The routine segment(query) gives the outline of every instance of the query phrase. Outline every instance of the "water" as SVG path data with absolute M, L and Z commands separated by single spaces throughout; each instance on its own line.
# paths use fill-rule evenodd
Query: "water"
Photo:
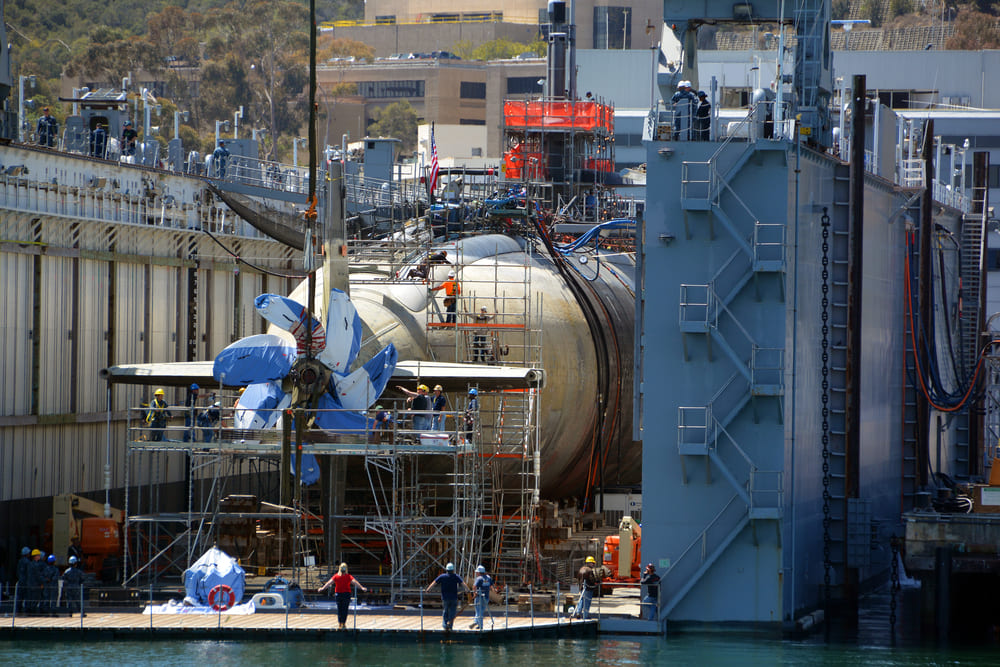
M 938 648 L 919 646 L 895 647 L 824 643 L 821 638 L 798 641 L 733 637 L 721 634 L 685 634 L 666 639 L 632 637 L 508 642 L 503 644 L 473 645 L 443 643 L 391 643 L 355 641 L 346 636 L 329 641 L 262 642 L 161 640 L 152 642 L 130 641 L 0 641 L 0 664 L 105 666 L 109 664 L 170 666 L 179 665 L 211 665 L 241 667 L 260 664 L 369 665 L 574 665 L 666 665 L 707 667 L 802 666 L 820 665 L 827 667 L 842 665 L 873 667 L 905 665 L 992 666 L 1000 661 L 997 647 Z

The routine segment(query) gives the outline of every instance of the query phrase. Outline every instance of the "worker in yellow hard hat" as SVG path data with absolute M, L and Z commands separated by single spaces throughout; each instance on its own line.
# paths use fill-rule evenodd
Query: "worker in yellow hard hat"
M 164 434 L 170 414 L 167 404 L 164 397 L 165 393 L 162 388 L 158 388 L 155 392 L 146 415 L 146 422 L 150 429 L 150 435 L 149 439 L 153 441 L 160 441 L 164 440 Z
M 579 619 L 587 620 L 592 599 L 599 585 L 599 577 L 596 571 L 596 562 L 593 556 L 588 556 L 583 565 L 578 571 L 577 578 L 580 584 L 580 600 L 576 608 L 574 616 Z
M 401 386 L 396 387 L 408 396 L 407 401 L 410 405 L 413 414 L 412 421 L 412 428 L 416 431 L 428 431 L 432 430 L 431 400 L 428 394 L 428 387 L 423 384 L 418 384 L 416 393 Z

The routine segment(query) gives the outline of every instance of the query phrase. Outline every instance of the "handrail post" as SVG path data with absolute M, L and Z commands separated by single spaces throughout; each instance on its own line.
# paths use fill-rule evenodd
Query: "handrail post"
M 16 619 L 17 611 L 19 603 L 19 590 L 20 582 L 15 583 L 15 589 L 13 601 L 14 607 L 13 605 L 11 620 L 11 626 L 12 628 L 16 627 Z

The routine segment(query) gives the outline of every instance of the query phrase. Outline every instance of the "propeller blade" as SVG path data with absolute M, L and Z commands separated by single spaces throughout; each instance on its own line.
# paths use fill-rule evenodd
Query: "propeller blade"
M 234 424 L 237 429 L 265 429 L 274 426 L 277 422 L 283 409 L 291 405 L 291 397 L 281 390 L 280 384 L 273 382 L 249 384 L 241 395 L 235 407 L 234 414 Z
M 374 427 L 374 420 L 368 418 L 362 413 L 349 410 L 343 410 L 334 397 L 325 392 L 319 399 L 317 416 L 315 422 L 321 429 L 348 433 L 353 432 L 359 435 L 367 435 Z
M 334 288 L 330 292 L 330 296 L 327 307 L 327 342 L 326 349 L 318 354 L 318 358 L 329 368 L 335 372 L 344 373 L 348 370 L 360 351 L 362 335 L 362 323 L 355 307 L 345 292 Z
M 243 385 L 278 380 L 287 375 L 296 356 L 296 350 L 279 336 L 271 334 L 259 334 L 243 338 L 229 345 L 216 356 L 213 366 L 213 375 L 216 380 L 231 385 Z
M 287 297 L 273 294 L 262 294 L 255 299 L 255 307 L 260 315 L 273 324 L 288 331 L 295 337 L 300 355 L 306 353 L 307 324 L 306 309 L 303 305 Z M 319 354 L 326 348 L 326 333 L 324 328 L 316 318 L 312 316 L 312 354 Z
M 336 400 L 343 408 L 362 411 L 371 406 L 381 395 L 394 370 L 397 359 L 397 353 L 395 348 L 391 343 L 362 366 L 348 375 L 344 376 L 335 373 L 333 378 Z
M 310 445 L 303 445 L 303 450 L 301 456 L 302 463 L 301 484 L 308 486 L 316 483 L 320 478 L 320 472 L 318 462 L 314 454 L 309 451 Z M 291 464 L 291 471 L 294 475 L 295 470 L 294 467 L 295 457 L 293 454 Z

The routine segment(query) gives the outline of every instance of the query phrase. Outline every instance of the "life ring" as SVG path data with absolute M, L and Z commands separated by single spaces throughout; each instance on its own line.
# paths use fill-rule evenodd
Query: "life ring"
M 230 586 L 223 584 L 219 584 L 210 591 L 208 597 L 208 603 L 215 611 L 225 611 L 231 608 L 236 603 L 235 594 Z

